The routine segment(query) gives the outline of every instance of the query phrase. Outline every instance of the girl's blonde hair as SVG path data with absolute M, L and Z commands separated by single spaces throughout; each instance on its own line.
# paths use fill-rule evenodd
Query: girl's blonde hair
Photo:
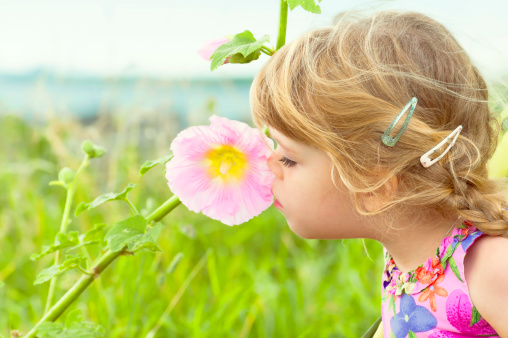
M 338 15 L 333 26 L 311 31 L 277 51 L 255 78 L 251 88 L 251 102 L 253 118 L 258 127 L 268 125 L 296 141 L 321 149 L 327 153 L 333 163 L 332 180 L 340 179 L 350 192 L 359 212 L 365 215 L 389 214 L 383 212 L 396 206 L 392 211 L 419 209 L 439 211 L 443 215 L 458 214 L 471 221 L 486 234 L 508 236 L 508 214 L 506 201 L 500 193 L 500 183 L 488 179 L 486 164 L 496 148 L 500 125 L 489 111 L 486 83 L 463 49 L 444 26 L 420 13 L 387 11 L 365 18 L 360 18 L 347 14 Z M 396 116 L 412 97 L 417 97 L 418 103 L 406 130 L 394 148 L 381 143 L 381 136 Z M 427 169 L 421 165 L 419 157 L 449 135 L 460 124 L 464 128 L 453 148 L 438 162 Z M 385 185 L 394 175 L 398 181 L 398 188 L 388 203 L 378 210 L 368 212 L 362 202 L 362 197 L 369 195 L 386 196 Z M 397 135 L 398 130 L 393 130 L 391 136 Z M 398 125 L 402 125 L 405 115 Z

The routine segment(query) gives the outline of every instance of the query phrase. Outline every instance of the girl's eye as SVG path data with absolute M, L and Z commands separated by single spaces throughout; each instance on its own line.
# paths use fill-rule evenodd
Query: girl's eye
M 283 165 L 287 167 L 291 167 L 297 164 L 296 163 L 296 162 L 289 159 L 284 156 L 279 160 L 279 161 L 283 163 Z

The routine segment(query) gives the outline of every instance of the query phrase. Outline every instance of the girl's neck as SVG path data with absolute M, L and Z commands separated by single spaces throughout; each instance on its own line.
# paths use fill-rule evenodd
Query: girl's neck
M 419 220 L 411 219 L 399 220 L 397 224 L 393 224 L 390 232 L 381 239 L 378 239 L 393 258 L 398 269 L 402 272 L 408 272 L 415 269 L 429 258 L 435 256 L 436 250 L 441 244 L 444 238 L 450 236 L 454 228 L 458 227 L 462 219 L 457 220 L 458 216 L 445 218 L 441 216 L 430 215 Z

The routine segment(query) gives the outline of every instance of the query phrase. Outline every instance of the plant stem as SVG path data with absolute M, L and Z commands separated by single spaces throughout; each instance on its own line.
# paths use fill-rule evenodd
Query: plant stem
M 67 192 L 65 205 L 61 223 L 60 232 L 65 233 L 67 226 L 69 222 L 69 216 L 76 185 L 77 179 L 83 170 L 88 164 L 89 155 L 86 155 L 80 166 L 77 171 L 73 180 L 67 187 Z M 47 299 L 45 307 L 44 313 L 47 313 L 50 309 L 56 286 L 56 278 L 52 278 L 50 282 Z M 54 265 L 58 265 L 60 263 L 61 251 L 57 251 L 55 257 Z
M 140 213 L 138 211 L 134 204 L 130 201 L 128 197 L 127 196 L 125 200 L 133 212 L 137 215 Z
M 272 56 L 274 53 L 275 52 L 271 49 L 265 46 L 262 46 L 260 50 L 264 53 L 270 56 Z
M 116 252 L 107 251 L 92 268 L 93 274 L 91 275 L 83 275 L 71 288 L 43 317 L 29 333 L 24 337 L 35 337 L 38 328 L 44 321 L 53 321 L 59 318 L 59 317 L 86 288 L 93 282 L 95 278 L 99 277 L 100 273 L 119 256 L 125 251 L 123 250 Z
M 278 50 L 283 46 L 284 46 L 286 38 L 287 19 L 288 13 L 288 5 L 286 1 L 287 0 L 281 0 L 280 5 L 279 29 L 277 41 L 276 50 Z
M 169 199 L 162 205 L 149 215 L 146 219 L 148 223 L 153 222 L 151 221 L 156 222 L 160 220 L 164 217 L 181 203 L 177 196 L 175 195 Z
M 69 291 L 62 296 L 62 298 L 46 312 L 43 317 L 24 338 L 35 337 L 38 328 L 43 322 L 56 320 L 79 296 L 111 263 L 121 255 L 126 252 L 126 248 L 116 252 L 107 251 L 104 255 L 100 257 L 96 264 L 91 269 L 92 275 L 84 275 L 73 285 Z M 171 196 L 163 205 L 158 208 L 147 217 L 148 222 L 153 221 L 155 222 L 160 220 L 181 203 L 177 196 Z

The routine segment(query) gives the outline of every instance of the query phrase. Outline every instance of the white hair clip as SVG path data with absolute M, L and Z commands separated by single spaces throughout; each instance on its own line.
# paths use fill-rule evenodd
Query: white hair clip
M 427 168 L 431 166 L 442 158 L 450 149 L 454 145 L 456 140 L 463 128 L 460 124 L 455 130 L 450 133 L 447 137 L 434 147 L 426 153 L 420 157 L 420 161 L 423 166 Z M 443 151 L 441 155 L 440 155 L 434 159 L 430 159 L 430 155 L 434 153 L 446 143 L 450 141 L 453 136 L 453 139 L 447 148 Z

